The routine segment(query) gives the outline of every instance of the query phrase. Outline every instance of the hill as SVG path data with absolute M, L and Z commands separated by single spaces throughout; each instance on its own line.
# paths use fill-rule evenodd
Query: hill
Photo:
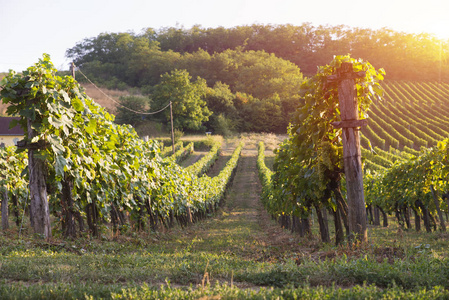
M 117 101 L 118 101 L 121 96 L 128 96 L 131 94 L 126 91 L 114 90 L 102 88 L 103 93 L 91 84 L 89 83 L 81 83 L 82 87 L 86 89 L 86 94 L 93 99 L 99 104 L 107 109 L 107 111 L 115 115 L 117 112 L 116 108 L 117 104 L 108 98 L 112 98 Z
M 147 29 L 140 34 L 128 33 L 105 33 L 95 37 L 85 39 L 67 50 L 66 54 L 84 74 L 97 84 L 118 89 L 129 87 L 137 89 L 144 95 L 153 94 L 155 87 L 161 88 L 161 77 L 177 70 L 187 70 L 190 82 L 205 80 L 208 87 L 205 98 L 208 107 L 214 114 L 202 125 L 209 131 L 222 133 L 230 128 L 238 132 L 267 132 L 284 133 L 293 112 L 299 100 L 299 93 L 304 76 L 310 76 L 316 72 L 317 67 L 326 64 L 335 55 L 350 53 L 354 57 L 368 61 L 377 68 L 385 68 L 388 80 L 404 80 L 449 82 L 447 63 L 448 48 L 446 43 L 428 35 L 410 35 L 385 29 L 374 31 L 342 27 L 316 27 L 305 24 L 301 26 L 246 26 L 228 29 L 203 29 L 197 26 L 190 30 L 167 28 L 159 30 Z M 423 141 L 416 143 L 395 136 L 390 142 L 399 146 L 400 142 L 412 148 L 427 144 Z M 167 104 L 171 96 L 167 95 L 157 106 L 150 102 L 150 107 L 160 108 Z M 167 124 L 167 119 L 158 118 L 157 122 Z M 190 130 L 185 126 L 177 126 L 182 130 Z
M 445 83 L 429 82 L 397 81 L 392 80 L 382 83 L 385 92 L 384 99 L 373 104 L 369 114 L 368 125 L 362 129 L 362 146 L 367 149 L 371 146 L 386 151 L 394 152 L 396 150 L 404 151 L 414 154 L 423 147 L 432 147 L 445 138 L 449 137 L 449 115 L 445 112 L 449 111 L 449 84 Z M 116 104 L 109 99 L 91 84 L 82 84 L 88 95 L 110 112 L 116 113 Z M 117 100 L 122 96 L 130 95 L 125 91 L 102 89 L 105 94 Z

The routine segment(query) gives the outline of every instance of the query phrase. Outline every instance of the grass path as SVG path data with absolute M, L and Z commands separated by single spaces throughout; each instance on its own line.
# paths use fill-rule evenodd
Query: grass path
M 188 245 L 190 252 L 237 255 L 243 259 L 261 261 L 276 261 L 286 256 L 296 255 L 299 250 L 298 245 L 298 237 L 281 228 L 266 213 L 259 199 L 261 188 L 257 173 L 256 159 L 257 152 L 253 149 L 244 148 L 237 169 L 233 182 L 227 194 L 224 205 L 218 215 L 185 229 L 186 234 L 180 236 L 175 234 L 177 236 L 175 244 L 167 241 L 165 250 L 176 248 L 180 245 Z M 228 156 L 234 146 L 230 145 L 223 148 L 222 155 L 215 165 L 216 169 Z
M 195 163 L 208 153 L 209 152 L 203 151 L 195 151 L 185 159 L 179 165 L 185 168 Z
M 268 216 L 261 203 L 259 197 L 261 189 L 257 171 L 256 160 L 257 151 L 250 147 L 244 147 L 234 178 L 220 210 L 210 218 L 181 230 L 178 228 L 164 234 L 158 242 L 151 245 L 147 250 L 153 253 L 157 252 L 166 254 L 181 262 L 187 257 L 190 261 L 187 271 L 174 267 L 159 271 L 174 284 L 182 286 L 193 284 L 201 284 L 205 273 L 209 272 L 211 282 L 219 281 L 223 283 L 232 281 L 240 287 L 258 287 L 259 285 L 254 278 L 245 278 L 257 274 L 261 274 L 261 269 L 271 269 L 284 263 L 286 259 L 294 258 L 300 256 L 299 237 L 283 229 Z M 224 144 L 221 156 L 215 164 L 215 168 L 228 159 L 234 148 L 232 143 Z M 160 281 L 163 277 L 159 276 L 152 283 Z

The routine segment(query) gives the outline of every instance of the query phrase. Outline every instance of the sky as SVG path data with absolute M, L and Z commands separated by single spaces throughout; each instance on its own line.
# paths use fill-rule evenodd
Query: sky
M 306 21 L 315 26 L 324 25 L 346 25 L 352 27 L 379 29 L 384 27 L 402 32 L 413 33 L 427 32 L 443 39 L 449 39 L 449 0 L 378 0 L 374 1 L 356 0 L 225 0 L 95 0 L 0 0 L 0 72 L 6 72 L 10 69 L 20 72 L 38 61 L 44 53 L 49 53 L 56 68 L 60 70 L 67 70 L 70 62 L 65 56 L 65 51 L 86 38 L 95 37 L 104 32 L 130 32 L 139 33 L 145 28 L 161 29 L 165 27 L 190 28 L 194 25 L 199 25 L 205 28 L 215 28 L 221 26 L 229 28 L 241 25 L 264 24 L 278 25 L 283 24 L 300 25 Z

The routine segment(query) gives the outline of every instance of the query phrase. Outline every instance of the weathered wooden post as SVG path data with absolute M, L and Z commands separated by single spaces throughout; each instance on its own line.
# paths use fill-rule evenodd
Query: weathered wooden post
M 365 72 L 354 72 L 352 63 L 342 63 L 341 67 L 337 70 L 337 75 L 328 76 L 328 81 L 337 81 L 338 87 L 339 106 L 341 117 L 341 121 L 331 123 L 335 128 L 342 128 L 344 169 L 346 178 L 348 209 L 348 219 L 350 233 L 349 240 L 356 239 L 363 242 L 367 241 L 366 210 L 365 205 L 363 185 L 363 177 L 361 159 L 360 137 L 358 128 L 366 124 L 368 120 L 359 120 L 358 115 L 358 111 L 357 92 L 355 88 L 355 78 L 361 78 L 365 76 Z
M 41 140 L 35 143 L 29 142 L 38 134 L 33 127 L 31 119 L 27 118 L 27 138 L 24 140 L 18 141 L 17 148 L 28 149 L 28 161 L 29 181 L 30 199 L 31 197 L 30 208 L 30 220 L 35 233 L 40 234 L 47 239 L 51 238 L 52 234 L 51 229 L 49 206 L 47 194 L 46 177 L 46 171 L 45 161 L 38 154 L 39 149 L 43 149 L 46 145 L 45 141 Z M 28 100 L 30 104 L 32 100 Z M 32 106 L 28 104 L 27 106 L 32 107 Z
M 9 225 L 8 218 L 9 220 L 8 202 L 9 202 L 8 191 L 6 190 L 4 191 L 3 192 L 3 198 L 1 202 L 1 212 L 2 230 L 6 230 L 9 229 Z
M 73 78 L 74 80 L 75 78 L 75 73 L 76 67 L 73 61 L 70 66 L 71 75 Z

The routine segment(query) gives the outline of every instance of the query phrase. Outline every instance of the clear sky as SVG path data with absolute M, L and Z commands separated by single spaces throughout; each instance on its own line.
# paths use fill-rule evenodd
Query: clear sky
M 399 31 L 418 33 L 423 32 L 433 33 L 440 38 L 449 39 L 449 0 L 379 0 L 373 1 L 355 0 L 219 0 L 72 0 L 0 0 L 0 73 L 10 69 L 21 71 L 36 62 L 45 53 L 49 53 L 56 68 L 64 70 L 68 69 L 69 60 L 65 58 L 65 51 L 85 38 L 95 37 L 104 32 L 121 32 L 132 31 L 138 34 L 144 28 L 180 27 L 189 28 L 194 25 L 200 25 L 205 28 L 223 26 L 228 28 L 240 25 L 265 24 L 288 24 L 299 25 L 307 21 L 315 25 L 345 25 L 356 27 L 378 29 L 385 27 Z

